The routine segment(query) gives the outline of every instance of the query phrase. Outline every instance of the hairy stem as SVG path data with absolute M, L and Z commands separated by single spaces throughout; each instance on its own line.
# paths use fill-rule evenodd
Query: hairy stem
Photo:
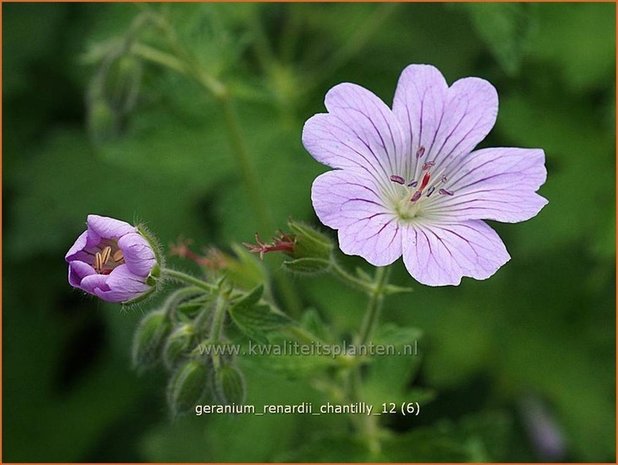
M 367 293 L 371 294 L 373 291 L 373 287 L 370 283 L 355 276 L 350 273 L 346 270 L 332 257 L 330 271 L 339 279 L 346 284 L 352 287 L 357 290 Z
M 218 344 L 222 341 L 223 327 L 225 322 L 226 312 L 228 302 L 222 295 L 218 296 L 212 317 L 210 332 L 210 340 L 212 344 Z M 219 354 L 215 353 L 213 356 L 213 362 L 216 370 L 220 364 Z
M 163 278 L 167 278 L 175 281 L 180 282 L 191 285 L 206 291 L 210 293 L 217 291 L 217 287 L 214 285 L 206 282 L 189 274 L 172 269 L 168 268 L 163 268 L 161 271 Z

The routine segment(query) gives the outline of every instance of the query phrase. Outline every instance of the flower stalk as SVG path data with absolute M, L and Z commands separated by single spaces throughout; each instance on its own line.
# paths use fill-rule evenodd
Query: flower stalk
M 262 230 L 267 231 L 272 230 L 273 220 L 262 190 L 257 171 L 250 157 L 246 142 L 241 129 L 241 125 L 235 109 L 232 96 L 227 86 L 214 76 L 207 72 L 187 50 L 182 46 L 173 27 L 164 16 L 146 6 L 141 7 L 151 20 L 155 26 L 159 28 L 166 38 L 171 50 L 176 56 L 167 53 L 142 44 L 134 44 L 133 52 L 148 60 L 191 78 L 195 81 L 219 102 L 223 113 L 224 121 L 233 155 L 240 170 L 248 199 L 255 214 L 258 226 Z M 287 308 L 291 314 L 298 315 L 301 309 L 300 301 L 293 288 L 292 284 L 286 276 L 281 274 L 275 274 L 274 278 L 278 285 Z
M 176 270 L 168 268 L 161 269 L 162 277 L 166 278 L 193 286 L 197 287 L 210 293 L 217 292 L 217 286 L 206 282 L 200 279 L 183 272 Z
M 377 328 L 384 298 L 384 291 L 387 284 L 390 273 L 390 267 L 378 267 L 375 274 L 372 291 L 369 295 L 369 300 L 362 324 L 356 340 L 359 347 L 367 344 Z M 380 435 L 380 427 L 376 417 L 370 415 L 357 419 L 356 425 L 361 436 L 367 441 L 367 445 L 372 456 L 376 457 L 381 452 Z M 350 395 L 352 402 L 357 402 L 362 401 L 361 387 L 362 383 L 361 366 L 356 366 L 351 370 L 349 381 L 350 391 Z

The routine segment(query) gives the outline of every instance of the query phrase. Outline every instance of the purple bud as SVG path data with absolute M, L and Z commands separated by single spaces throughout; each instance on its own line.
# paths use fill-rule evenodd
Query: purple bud
M 450 191 L 445 189 L 440 189 L 438 194 L 445 195 L 453 196 L 453 192 Z
M 411 182 L 406 186 L 411 187 L 415 187 L 419 184 L 418 183 L 417 181 L 413 181 Z
M 435 187 L 433 186 L 428 190 L 427 197 L 430 197 L 433 193 L 435 191 Z
M 417 159 L 422 157 L 424 155 L 425 151 L 425 150 L 424 146 L 420 146 L 417 151 L 416 155 Z
M 138 228 L 120 220 L 90 214 L 87 219 L 87 230 L 81 234 L 67 253 L 65 259 L 69 265 L 68 279 L 71 286 L 110 302 L 129 302 L 144 296 L 152 290 L 159 268 L 154 247 Z

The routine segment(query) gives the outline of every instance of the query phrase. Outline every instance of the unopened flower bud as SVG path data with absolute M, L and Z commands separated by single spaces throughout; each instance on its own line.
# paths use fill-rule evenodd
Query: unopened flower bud
M 107 71 L 104 81 L 104 87 L 103 91 L 107 101 L 112 104 L 115 109 L 121 113 L 125 113 L 131 110 L 135 104 L 138 95 L 142 77 L 142 65 L 141 61 L 131 54 L 123 54 L 113 61 Z
M 217 370 L 215 377 L 215 385 L 217 398 L 224 404 L 241 404 L 245 401 L 246 393 L 245 381 L 242 372 L 236 367 L 232 365 L 225 365 Z
M 99 144 L 105 141 L 114 139 L 118 133 L 120 124 L 118 116 L 109 103 L 102 98 L 92 98 L 88 103 L 87 125 L 90 136 L 95 143 Z
M 139 370 L 144 370 L 153 366 L 158 362 L 164 340 L 171 329 L 171 324 L 164 311 L 158 310 L 150 313 L 143 318 L 138 327 L 134 335 L 132 355 L 133 366 Z
M 89 215 L 87 219 L 87 230 L 80 235 L 65 257 L 69 265 L 68 281 L 72 286 L 108 302 L 133 303 L 145 297 L 153 291 L 160 269 L 156 246 L 151 238 L 146 236 L 142 230 L 123 221 L 96 215 Z
M 329 261 L 334 247 L 332 240 L 326 235 L 312 227 L 306 224 L 298 222 L 293 220 L 289 220 L 288 225 L 295 238 L 295 246 L 291 256 L 296 259 L 310 258 L 317 259 L 321 259 Z
M 163 349 L 163 361 L 167 369 L 171 370 L 179 364 L 191 351 L 193 349 L 192 344 L 194 341 L 195 334 L 193 326 L 190 324 L 183 324 L 173 331 L 168 338 Z
M 181 365 L 172 376 L 168 385 L 167 398 L 173 417 L 191 411 L 204 395 L 208 384 L 207 376 L 208 372 L 207 368 L 202 362 L 195 360 L 190 360 Z
M 331 256 L 334 245 L 329 237 L 313 228 L 305 224 L 290 220 L 288 224 L 292 233 L 280 232 L 274 239 L 272 243 L 264 243 L 256 233 L 256 244 L 244 244 L 252 253 L 259 253 L 261 258 L 265 253 L 276 252 L 282 252 L 293 259 L 286 261 L 282 264 L 290 271 L 301 273 L 316 273 L 325 271 L 331 266 Z
M 293 260 L 284 261 L 283 266 L 290 271 L 298 273 L 309 274 L 319 273 L 327 270 L 330 266 L 330 259 L 334 246 L 329 237 L 308 225 L 291 220 L 287 223 L 295 239 L 295 246 L 291 254 Z

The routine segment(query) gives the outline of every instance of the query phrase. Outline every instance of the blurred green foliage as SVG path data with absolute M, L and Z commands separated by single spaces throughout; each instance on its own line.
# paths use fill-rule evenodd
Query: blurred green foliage
M 300 142 L 302 123 L 322 108 L 323 95 L 334 84 L 350 80 L 371 89 L 390 103 L 399 72 L 409 63 L 432 63 L 451 81 L 469 75 L 488 78 L 500 92 L 501 108 L 496 127 L 482 145 L 540 147 L 546 150 L 549 177 L 540 192 L 551 201 L 536 219 L 517 225 L 495 225 L 514 259 L 487 282 L 466 281 L 457 288 L 415 288 L 415 292 L 387 300 L 383 321 L 423 328 L 423 363 L 414 370 L 415 385 L 430 389 L 434 398 L 417 417 L 393 417 L 386 461 L 531 461 L 539 459 L 525 428 L 521 400 L 529 396 L 542 399 L 564 437 L 569 461 L 615 461 L 615 4 L 161 4 L 183 43 L 207 70 L 230 86 L 251 156 L 259 172 L 276 226 L 284 227 L 289 216 L 317 224 L 310 203 L 310 182 L 325 169 L 304 152 Z M 3 9 L 3 292 L 3 440 L 5 461 L 339 461 L 362 460 L 342 418 L 301 416 L 186 417 L 171 422 L 166 412 L 163 377 L 156 373 L 139 376 L 130 369 L 131 334 L 142 314 L 86 298 L 68 288 L 63 257 L 90 212 L 143 222 L 167 245 L 181 236 L 225 248 L 253 237 L 257 224 L 228 144 L 219 105 L 191 80 L 145 61 L 108 68 L 110 88 L 100 87 L 101 57 L 126 39 L 142 9 L 130 4 L 4 4 Z M 325 277 L 294 282 L 302 303 L 339 332 L 353 332 L 360 322 L 363 296 Z M 249 403 L 320 402 L 321 396 L 305 383 L 246 364 Z M 410 278 L 398 262 L 392 282 L 409 286 Z M 146 29 L 140 39 L 156 46 L 162 39 Z M 350 258 L 346 264 L 368 268 L 362 260 Z M 370 392 L 375 398 L 399 394 Z

